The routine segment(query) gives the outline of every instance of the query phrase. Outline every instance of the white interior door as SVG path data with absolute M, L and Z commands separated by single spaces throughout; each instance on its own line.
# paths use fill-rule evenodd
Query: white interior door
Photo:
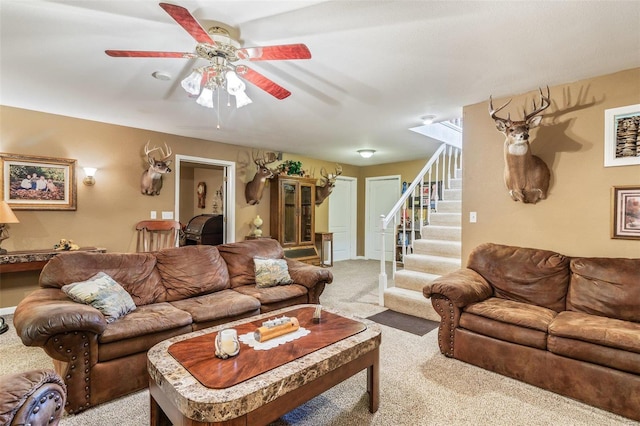
M 329 232 L 333 232 L 333 241 L 334 261 L 345 260 L 356 258 L 357 230 L 357 179 L 355 178 L 341 176 L 336 179 L 335 186 L 328 200 L 329 204 L 329 213 L 328 224 Z
M 393 207 L 400 197 L 401 177 L 397 175 L 368 178 L 366 180 L 366 209 L 365 213 L 366 217 L 365 232 L 365 257 L 368 259 L 374 259 L 379 260 L 381 257 L 381 215 L 386 215 Z M 385 230 L 385 259 L 391 261 L 394 259 L 395 240 L 394 235 L 394 229 L 391 227 Z

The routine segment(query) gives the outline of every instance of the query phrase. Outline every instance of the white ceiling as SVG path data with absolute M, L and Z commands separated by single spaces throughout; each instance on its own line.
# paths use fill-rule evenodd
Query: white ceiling
M 421 115 L 434 114 L 439 121 L 461 116 L 463 106 L 488 100 L 489 95 L 506 96 L 640 66 L 640 1 L 420 1 L 173 1 L 189 10 L 206 30 L 216 21 L 236 30 L 242 46 L 306 43 L 312 54 L 311 60 L 254 62 L 250 66 L 294 93 L 281 102 L 248 83 L 247 92 L 254 103 L 241 109 L 221 111 L 221 130 L 216 130 L 216 113 L 195 103 L 180 87 L 180 80 L 191 72 L 196 60 L 152 58 L 111 58 L 104 53 L 105 49 L 193 51 L 197 43 L 155 1 L 73 0 L 62 1 L 0 0 L 0 103 L 4 105 L 245 146 L 259 147 L 354 165 L 378 164 L 425 157 L 436 147 L 429 139 L 407 129 L 418 126 Z M 355 152 L 363 147 L 378 150 L 374 157 L 364 161 Z M 155 70 L 172 74 L 172 81 L 161 81 L 150 77 Z

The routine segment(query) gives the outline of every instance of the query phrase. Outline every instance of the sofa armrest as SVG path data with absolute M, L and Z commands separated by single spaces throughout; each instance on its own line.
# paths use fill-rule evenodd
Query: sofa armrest
M 0 388 L 0 424 L 13 425 L 57 425 L 63 414 L 66 397 L 66 386 L 58 375 L 53 370 L 34 370 L 26 372 L 4 376 L 0 379 L 2 384 Z
M 493 294 L 493 288 L 481 275 L 471 269 L 465 268 L 450 273 L 435 279 L 423 288 L 423 293 L 426 298 L 430 298 L 436 295 L 442 296 L 448 299 L 458 308 L 487 299 Z
M 293 259 L 285 258 L 289 271 L 289 273 L 294 283 L 302 285 L 309 289 L 313 288 L 320 283 L 328 284 L 332 282 L 333 278 L 331 271 L 326 268 L 324 268 L 312 265 Z
M 34 291 L 19 303 L 16 309 L 13 320 L 16 331 L 26 346 L 45 346 L 50 337 L 71 331 L 84 331 L 99 335 L 106 329 L 107 323 L 101 312 L 89 305 L 74 302 L 70 299 L 60 289 L 43 288 Z

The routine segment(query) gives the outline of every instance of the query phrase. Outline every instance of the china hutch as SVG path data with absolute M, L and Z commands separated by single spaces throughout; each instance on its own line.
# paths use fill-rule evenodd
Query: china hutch
M 285 256 L 313 264 L 319 264 L 320 260 L 315 245 L 315 205 L 316 179 L 283 175 L 278 175 L 270 181 L 270 230 L 271 236 L 279 241 L 285 251 Z

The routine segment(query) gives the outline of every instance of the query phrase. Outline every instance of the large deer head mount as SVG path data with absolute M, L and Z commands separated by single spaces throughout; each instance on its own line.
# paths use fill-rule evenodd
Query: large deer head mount
M 251 205 L 254 205 L 259 203 L 262 197 L 266 181 L 274 177 L 276 172 L 266 166 L 277 161 L 277 155 L 273 152 L 268 152 L 259 157 L 258 157 L 252 153 L 252 158 L 257 167 L 257 172 L 251 181 L 246 184 L 245 193 L 246 202 Z
M 149 167 L 142 175 L 141 180 L 141 193 L 144 195 L 159 195 L 162 185 L 162 175 L 171 172 L 170 166 L 171 162 L 170 158 L 172 152 L 165 142 L 166 154 L 163 149 L 155 146 L 151 150 L 149 147 L 149 143 L 148 141 L 144 148 L 145 156 L 146 154 Z M 161 158 L 159 159 L 155 159 L 152 154 L 152 153 L 159 150 Z
M 321 168 L 320 173 L 322 177 L 321 180 L 321 184 L 316 186 L 316 197 L 315 204 L 320 205 L 327 198 L 328 198 L 332 191 L 335 186 L 335 182 L 337 177 L 342 174 L 342 167 L 338 163 L 334 174 L 327 174 L 327 173 L 324 167 Z
M 521 201 L 525 203 L 536 203 L 540 200 L 546 198 L 550 179 L 550 173 L 549 169 L 542 159 L 532 154 L 530 147 L 529 130 L 538 126 L 543 118 L 540 113 L 550 106 L 550 96 L 548 86 L 546 96 L 540 91 L 540 106 L 533 100 L 533 111 L 529 113 L 524 109 L 524 121 L 512 121 L 509 114 L 506 119 L 496 115 L 509 104 L 511 99 L 499 108 L 494 109 L 491 96 L 489 102 L 489 114 L 494 121 L 498 130 L 505 135 L 504 150 L 505 167 L 504 172 L 504 181 L 511 197 L 515 201 Z

